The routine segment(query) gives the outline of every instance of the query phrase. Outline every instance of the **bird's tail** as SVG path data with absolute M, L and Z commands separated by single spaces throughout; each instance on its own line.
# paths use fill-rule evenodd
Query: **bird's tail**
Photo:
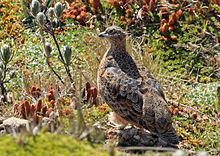
M 168 130 L 169 131 L 163 132 L 165 133 L 160 133 L 159 136 L 160 139 L 168 144 L 172 144 L 175 145 L 179 143 L 179 138 L 177 134 L 176 133 L 175 129 L 171 126 Z

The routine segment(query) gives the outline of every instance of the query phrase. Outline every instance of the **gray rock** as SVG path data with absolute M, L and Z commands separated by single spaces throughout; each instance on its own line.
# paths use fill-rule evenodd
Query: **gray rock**
M 208 152 L 204 151 L 202 151 L 198 153 L 197 156 L 208 156 Z
M 16 117 L 13 117 L 9 118 L 5 120 L 4 120 L 2 125 L 4 126 L 6 132 L 9 133 L 21 132 L 22 130 L 29 131 L 30 129 L 29 121 L 24 119 L 14 118 Z
M 0 124 L 2 124 L 5 119 L 5 117 L 0 117 Z
M 58 126 L 58 123 L 56 119 L 53 119 L 53 116 L 52 118 L 50 114 L 50 117 L 49 118 L 45 117 L 42 119 L 41 127 L 43 127 L 47 129 L 49 131 L 53 133 L 57 130 Z M 53 115 L 54 114 L 53 112 L 51 113 Z
M 177 150 L 171 155 L 174 156 L 185 156 L 185 152 L 181 150 Z
M 42 127 L 48 126 L 51 121 L 51 119 L 47 117 L 43 117 L 42 121 L 41 125 L 42 123 Z

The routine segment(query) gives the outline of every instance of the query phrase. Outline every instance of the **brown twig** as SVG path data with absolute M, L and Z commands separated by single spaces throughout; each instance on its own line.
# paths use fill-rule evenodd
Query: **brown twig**
M 63 85 L 64 83 L 64 82 L 57 72 L 56 72 L 50 64 L 49 59 L 44 55 L 46 57 L 46 61 L 48 66 L 52 71 L 58 78 L 61 82 Z M 45 38 L 44 38 L 42 29 L 40 29 L 41 36 L 41 40 L 43 44 L 44 47 L 45 45 Z M 46 30 L 49 31 L 49 29 L 50 28 L 46 27 Z
M 69 78 L 71 83 L 73 83 L 74 82 L 71 74 L 70 71 L 69 67 L 66 65 L 62 54 L 61 51 L 61 50 L 55 35 L 54 30 L 50 24 L 49 28 L 46 24 L 44 27 L 46 32 L 48 32 L 52 37 L 54 41 L 58 51 L 59 55 L 60 58 L 62 63 L 63 63 L 64 67 Z
M 63 85 L 64 83 L 64 82 L 57 72 L 56 72 L 50 64 L 48 58 L 46 61 L 48 66 L 57 77 L 61 82 Z

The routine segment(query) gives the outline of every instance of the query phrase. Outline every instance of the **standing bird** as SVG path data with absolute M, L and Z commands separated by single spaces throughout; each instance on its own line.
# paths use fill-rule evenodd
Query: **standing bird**
M 160 140 L 164 143 L 169 144 L 178 144 L 179 140 L 175 130 L 172 125 L 171 116 L 168 110 L 167 103 L 164 94 L 157 81 L 150 73 L 146 68 L 136 63 L 126 50 L 126 33 L 120 28 L 116 26 L 109 27 L 103 32 L 99 34 L 99 37 L 107 38 L 110 43 L 110 48 L 104 55 L 100 63 L 98 71 L 97 79 L 98 89 L 100 94 L 104 100 L 110 107 L 116 115 L 125 121 L 131 124 L 149 131 L 153 134 L 157 135 Z

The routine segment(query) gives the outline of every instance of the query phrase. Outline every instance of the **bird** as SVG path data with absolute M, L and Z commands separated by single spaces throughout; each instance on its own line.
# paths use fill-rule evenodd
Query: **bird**
M 146 67 L 138 63 L 131 56 L 126 49 L 126 32 L 121 28 L 117 26 L 110 26 L 104 31 L 97 35 L 101 38 L 106 38 L 110 44 L 110 48 L 106 51 L 101 60 L 99 66 L 97 74 L 97 86 L 99 94 L 117 116 L 126 123 L 133 125 L 140 128 L 140 129 L 144 129 L 157 136 L 160 141 L 166 144 L 175 145 L 179 143 L 179 138 L 172 124 L 171 114 L 170 114 L 164 94 L 159 83 L 150 72 Z

